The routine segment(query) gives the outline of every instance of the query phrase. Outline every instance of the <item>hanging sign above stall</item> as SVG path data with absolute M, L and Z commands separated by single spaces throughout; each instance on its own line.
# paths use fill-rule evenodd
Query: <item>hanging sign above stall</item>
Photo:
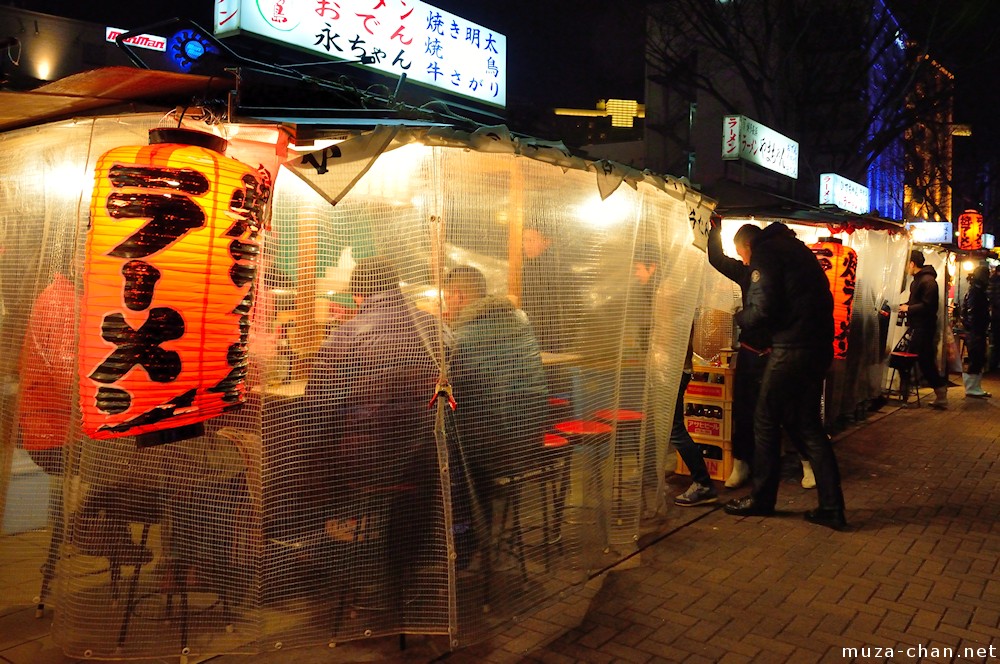
M 860 214 L 867 214 L 870 210 L 869 188 L 833 173 L 825 173 L 820 175 L 820 187 L 819 204 L 824 205 L 834 205 L 844 210 Z
M 993 250 L 995 246 L 995 236 L 992 234 L 988 234 L 984 233 L 982 237 L 983 245 L 983 249 Z
M 741 115 L 724 116 L 722 160 L 736 160 L 741 159 L 795 179 L 798 175 L 798 163 L 799 147 L 798 143 L 761 124 Z
M 318 0 L 311 2 L 292 0 L 218 0 L 215 4 L 215 35 L 221 37 L 247 33 L 336 60 L 343 60 L 393 76 L 406 75 L 407 80 L 500 107 L 506 105 L 506 36 L 418 0 L 381 0 L 376 3 L 358 0 Z
M 913 222 L 911 223 L 906 223 L 905 227 L 910 231 L 913 241 L 922 243 L 933 244 L 949 244 L 953 241 L 952 228 L 952 222 Z
M 983 237 L 983 216 L 975 210 L 966 210 L 958 217 L 958 248 L 964 250 L 975 250 L 983 248 L 982 235 Z

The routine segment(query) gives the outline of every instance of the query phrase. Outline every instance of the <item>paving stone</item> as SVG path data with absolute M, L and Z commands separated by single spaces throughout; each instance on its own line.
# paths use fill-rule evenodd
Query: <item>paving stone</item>
M 955 648 L 955 661 L 984 661 L 984 657 L 965 658 L 963 649 L 995 646 L 1000 658 L 1000 399 L 969 404 L 958 397 L 944 414 L 927 408 L 898 410 L 886 406 L 880 415 L 837 436 L 836 447 L 852 530 L 840 534 L 802 521 L 801 512 L 815 504 L 815 493 L 785 482 L 779 489 L 779 515 L 773 518 L 732 518 L 716 508 L 679 527 L 646 538 L 639 567 L 609 572 L 588 596 L 579 596 L 582 619 L 553 606 L 479 644 L 442 656 L 421 659 L 407 654 L 405 661 L 573 664 L 580 662 L 654 664 L 673 662 L 844 662 L 843 647 Z M 328 652 L 292 650 L 300 664 L 331 661 Z M 244 656 L 213 657 L 212 664 L 243 664 Z M 1000 394 L 1000 376 L 988 374 L 983 383 Z M 0 660 L 22 664 L 6 650 L 0 650 Z M 939 461 L 943 441 L 948 447 L 948 466 Z M 680 515 L 668 509 L 670 524 Z M 921 661 L 952 661 L 928 656 Z M 917 661 L 899 655 L 894 661 Z

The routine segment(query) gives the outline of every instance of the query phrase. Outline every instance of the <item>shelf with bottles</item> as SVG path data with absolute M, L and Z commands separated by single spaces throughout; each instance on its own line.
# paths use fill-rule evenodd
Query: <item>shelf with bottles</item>
M 734 367 L 728 366 L 700 365 L 696 364 L 693 368 L 692 379 L 688 385 L 684 396 L 702 400 L 706 399 L 722 401 L 731 401 L 733 397 Z
M 693 399 L 685 396 L 683 407 L 685 424 L 688 431 L 692 436 L 697 436 L 716 441 L 731 441 L 732 417 L 732 401 Z
M 693 435 L 695 442 L 702 453 L 709 475 L 713 480 L 724 481 L 731 475 L 733 468 L 733 460 L 731 442 L 727 440 L 723 441 L 703 439 Z M 677 464 L 675 474 L 690 475 L 690 471 L 678 454 Z

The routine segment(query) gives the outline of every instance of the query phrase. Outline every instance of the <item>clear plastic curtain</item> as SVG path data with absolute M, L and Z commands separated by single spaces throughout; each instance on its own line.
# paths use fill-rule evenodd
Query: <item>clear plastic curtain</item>
M 669 425 L 706 259 L 692 244 L 693 205 L 683 194 L 643 182 L 622 185 L 602 201 L 592 173 L 509 154 L 410 143 L 382 153 L 370 164 L 336 166 L 337 205 L 283 167 L 276 175 L 271 226 L 263 233 L 249 337 L 249 398 L 241 409 L 208 422 L 204 436 L 142 449 L 130 438 L 96 441 L 80 436 L 73 384 L 57 405 L 72 412 L 59 466 L 48 473 L 27 452 L 18 417 L 22 346 L 41 295 L 60 272 L 78 287 L 95 157 L 114 146 L 144 143 L 158 116 L 128 116 L 50 125 L 4 135 L 0 205 L 2 321 L 4 534 L 0 540 L 4 579 L 17 579 L 3 605 L 28 606 L 46 582 L 45 602 L 55 610 L 54 637 L 71 656 L 125 658 L 230 652 L 251 653 L 400 633 L 442 634 L 456 647 L 485 638 L 573 590 L 635 549 L 642 510 L 661 492 Z M 482 273 L 488 297 L 457 319 L 445 304 L 446 276 L 461 265 Z M 48 325 L 48 332 L 74 363 L 74 310 Z M 387 262 L 395 271 L 391 289 L 373 275 Z M 458 356 L 484 362 L 459 365 Z

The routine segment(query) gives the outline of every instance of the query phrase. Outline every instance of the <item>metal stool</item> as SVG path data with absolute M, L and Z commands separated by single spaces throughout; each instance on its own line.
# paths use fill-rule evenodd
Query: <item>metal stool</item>
M 554 528 L 558 529 L 568 485 L 568 460 L 564 457 L 570 443 L 567 439 L 556 434 L 546 433 L 543 439 L 543 451 L 539 465 L 516 473 L 495 478 L 494 485 L 504 498 L 500 521 L 500 535 L 497 542 L 498 551 L 506 541 L 510 551 L 517 560 L 523 579 L 528 579 L 523 534 L 525 530 L 522 520 L 522 491 L 525 485 L 538 482 L 542 503 L 542 518 L 543 546 L 555 540 L 550 536 Z M 550 494 L 557 525 L 552 524 L 549 506 Z M 550 567 L 548 549 L 546 549 L 546 571 Z M 508 538 L 503 536 L 509 531 Z
M 543 516 L 543 532 L 546 544 L 558 544 L 559 552 L 564 551 L 561 533 L 563 513 L 569 488 L 570 474 L 570 455 L 571 447 L 567 438 L 553 433 L 545 433 L 543 444 L 546 466 L 549 470 L 542 484 Z M 546 568 L 549 568 L 550 554 L 549 549 L 546 547 Z M 549 511 L 550 503 L 552 508 L 552 519 L 550 522 Z
M 596 420 L 612 425 L 616 432 L 615 459 L 616 480 L 612 490 L 612 499 L 615 500 L 616 493 L 618 501 L 622 501 L 623 493 L 624 460 L 626 455 L 634 456 L 638 464 L 640 449 L 640 435 L 645 417 L 644 412 L 624 409 L 603 409 L 595 412 L 594 416 Z
M 897 372 L 899 373 L 900 385 L 899 396 L 902 403 L 906 403 L 909 393 L 909 385 L 913 386 L 918 408 L 920 405 L 919 383 L 920 377 L 917 363 L 918 355 L 913 353 L 894 351 L 890 353 L 889 365 L 892 369 L 889 382 L 889 394 Z M 908 388 L 903 392 L 904 378 Z
M 574 464 L 579 460 L 585 463 L 584 470 L 588 471 L 582 487 L 581 507 L 586 507 L 588 490 L 593 488 L 597 495 L 599 505 L 604 492 L 604 483 L 602 470 L 599 466 L 600 457 L 610 443 L 614 430 L 612 426 L 606 423 L 593 420 L 570 420 L 556 423 L 553 428 L 555 432 L 567 438 L 573 448 Z
M 567 421 L 573 419 L 573 406 L 571 400 L 568 398 L 557 396 L 549 396 L 549 409 L 550 423 Z

